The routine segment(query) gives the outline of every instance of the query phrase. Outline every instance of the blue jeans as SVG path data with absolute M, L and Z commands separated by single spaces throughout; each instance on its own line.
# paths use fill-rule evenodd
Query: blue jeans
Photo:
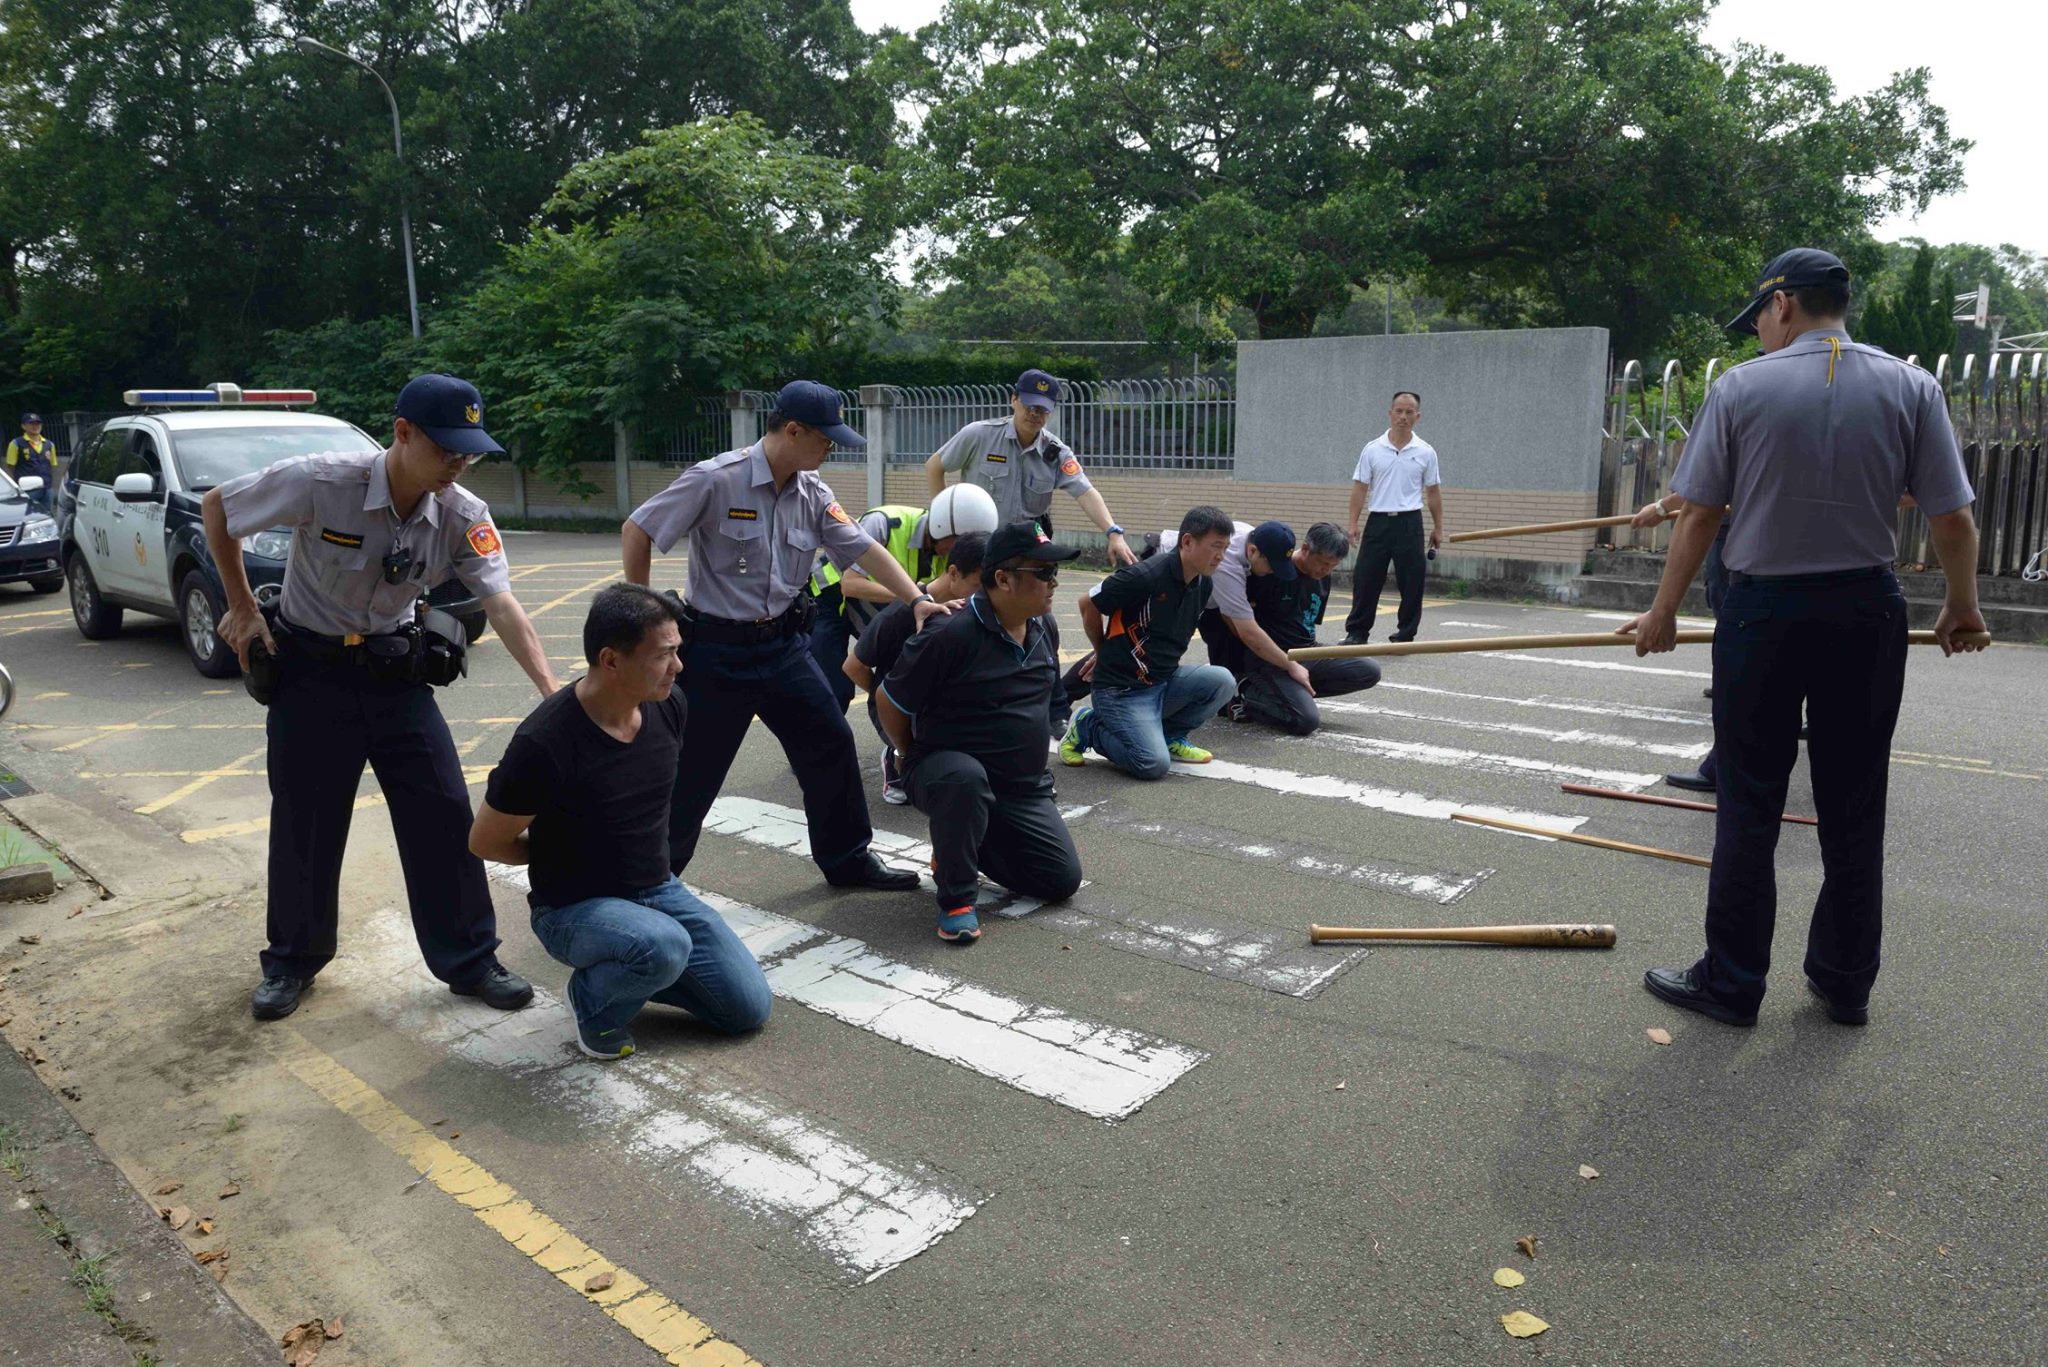
M 1096 687 L 1092 695 L 1092 706 L 1077 717 L 1079 739 L 1084 749 L 1095 748 L 1113 765 L 1136 778 L 1156 781 L 1170 769 L 1169 743 L 1181 741 L 1216 714 L 1236 695 L 1237 683 L 1229 671 L 1214 665 L 1180 666 L 1164 684 L 1147 687 Z
M 535 905 L 530 919 L 534 933 L 551 956 L 574 969 L 567 992 L 579 1024 L 595 1034 L 625 1026 L 649 1000 L 680 1007 L 714 1030 L 736 1035 L 759 1028 L 768 1019 L 772 997 L 758 961 L 719 915 L 672 877 L 666 883 L 626 898 L 598 897 L 556 908 Z

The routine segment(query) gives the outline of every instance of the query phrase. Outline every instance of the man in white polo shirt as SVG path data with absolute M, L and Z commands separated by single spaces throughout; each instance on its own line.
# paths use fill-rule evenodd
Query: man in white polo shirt
M 1442 544 L 1444 529 L 1437 451 L 1412 431 L 1420 413 L 1419 394 L 1406 390 L 1394 393 L 1388 431 L 1362 448 L 1353 478 L 1348 532 L 1359 549 L 1354 566 L 1352 607 L 1346 621 L 1345 644 L 1367 644 L 1390 561 L 1401 596 L 1393 642 L 1413 640 L 1419 626 L 1426 565 L 1421 509 L 1427 504 L 1432 524 L 1426 543 L 1430 552 Z M 1361 539 L 1360 514 L 1369 508 Z

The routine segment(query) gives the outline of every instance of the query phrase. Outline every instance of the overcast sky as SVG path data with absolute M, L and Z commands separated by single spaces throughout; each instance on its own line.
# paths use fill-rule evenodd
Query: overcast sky
M 1865 0 L 1847 6 L 1836 0 L 1722 0 L 1708 28 L 1709 40 L 1723 49 L 1747 40 L 1830 70 L 1840 93 L 1866 93 L 1898 70 L 1917 65 L 1932 67 L 1934 99 L 1948 111 L 1952 133 L 1977 143 L 1966 162 L 1967 184 L 1962 192 L 1936 201 L 1919 221 L 1900 218 L 1879 226 L 1879 237 L 1923 236 L 1938 242 L 2012 243 L 2048 255 L 2048 175 L 2043 175 L 2040 137 L 2028 112 L 2048 49 L 2048 5 L 2032 0 L 2002 6 L 1932 5 L 1923 0 Z M 870 31 L 886 25 L 911 31 L 938 16 L 944 0 L 850 0 L 855 19 Z

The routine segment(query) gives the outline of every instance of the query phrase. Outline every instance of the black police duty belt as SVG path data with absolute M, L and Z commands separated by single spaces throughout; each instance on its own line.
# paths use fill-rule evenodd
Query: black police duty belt
M 395 632 L 345 637 L 328 636 L 290 623 L 272 608 L 266 614 L 281 654 L 323 664 L 360 668 L 369 677 L 380 682 L 445 686 L 467 675 L 467 637 L 459 619 L 438 609 L 428 608 L 420 620 Z M 268 696 L 258 696 L 256 662 L 252 652 L 252 669 L 246 681 L 259 702 L 268 702 Z M 260 681 L 274 685 L 274 678 Z
M 807 633 L 815 619 L 818 602 L 807 593 L 799 593 L 788 609 L 778 617 L 756 621 L 744 621 L 707 614 L 684 602 L 680 612 L 680 625 L 686 639 L 721 644 L 761 644 Z

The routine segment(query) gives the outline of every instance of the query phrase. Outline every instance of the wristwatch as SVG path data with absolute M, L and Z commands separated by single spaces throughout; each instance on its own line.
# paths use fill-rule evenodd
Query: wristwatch
M 1106 530 L 1106 535 L 1121 535 L 1125 534 L 1125 528 L 1118 524 L 1112 523 Z
M 934 603 L 937 601 L 932 594 L 927 591 L 920 593 L 917 598 L 910 601 L 913 607 L 919 604 L 929 602 Z

